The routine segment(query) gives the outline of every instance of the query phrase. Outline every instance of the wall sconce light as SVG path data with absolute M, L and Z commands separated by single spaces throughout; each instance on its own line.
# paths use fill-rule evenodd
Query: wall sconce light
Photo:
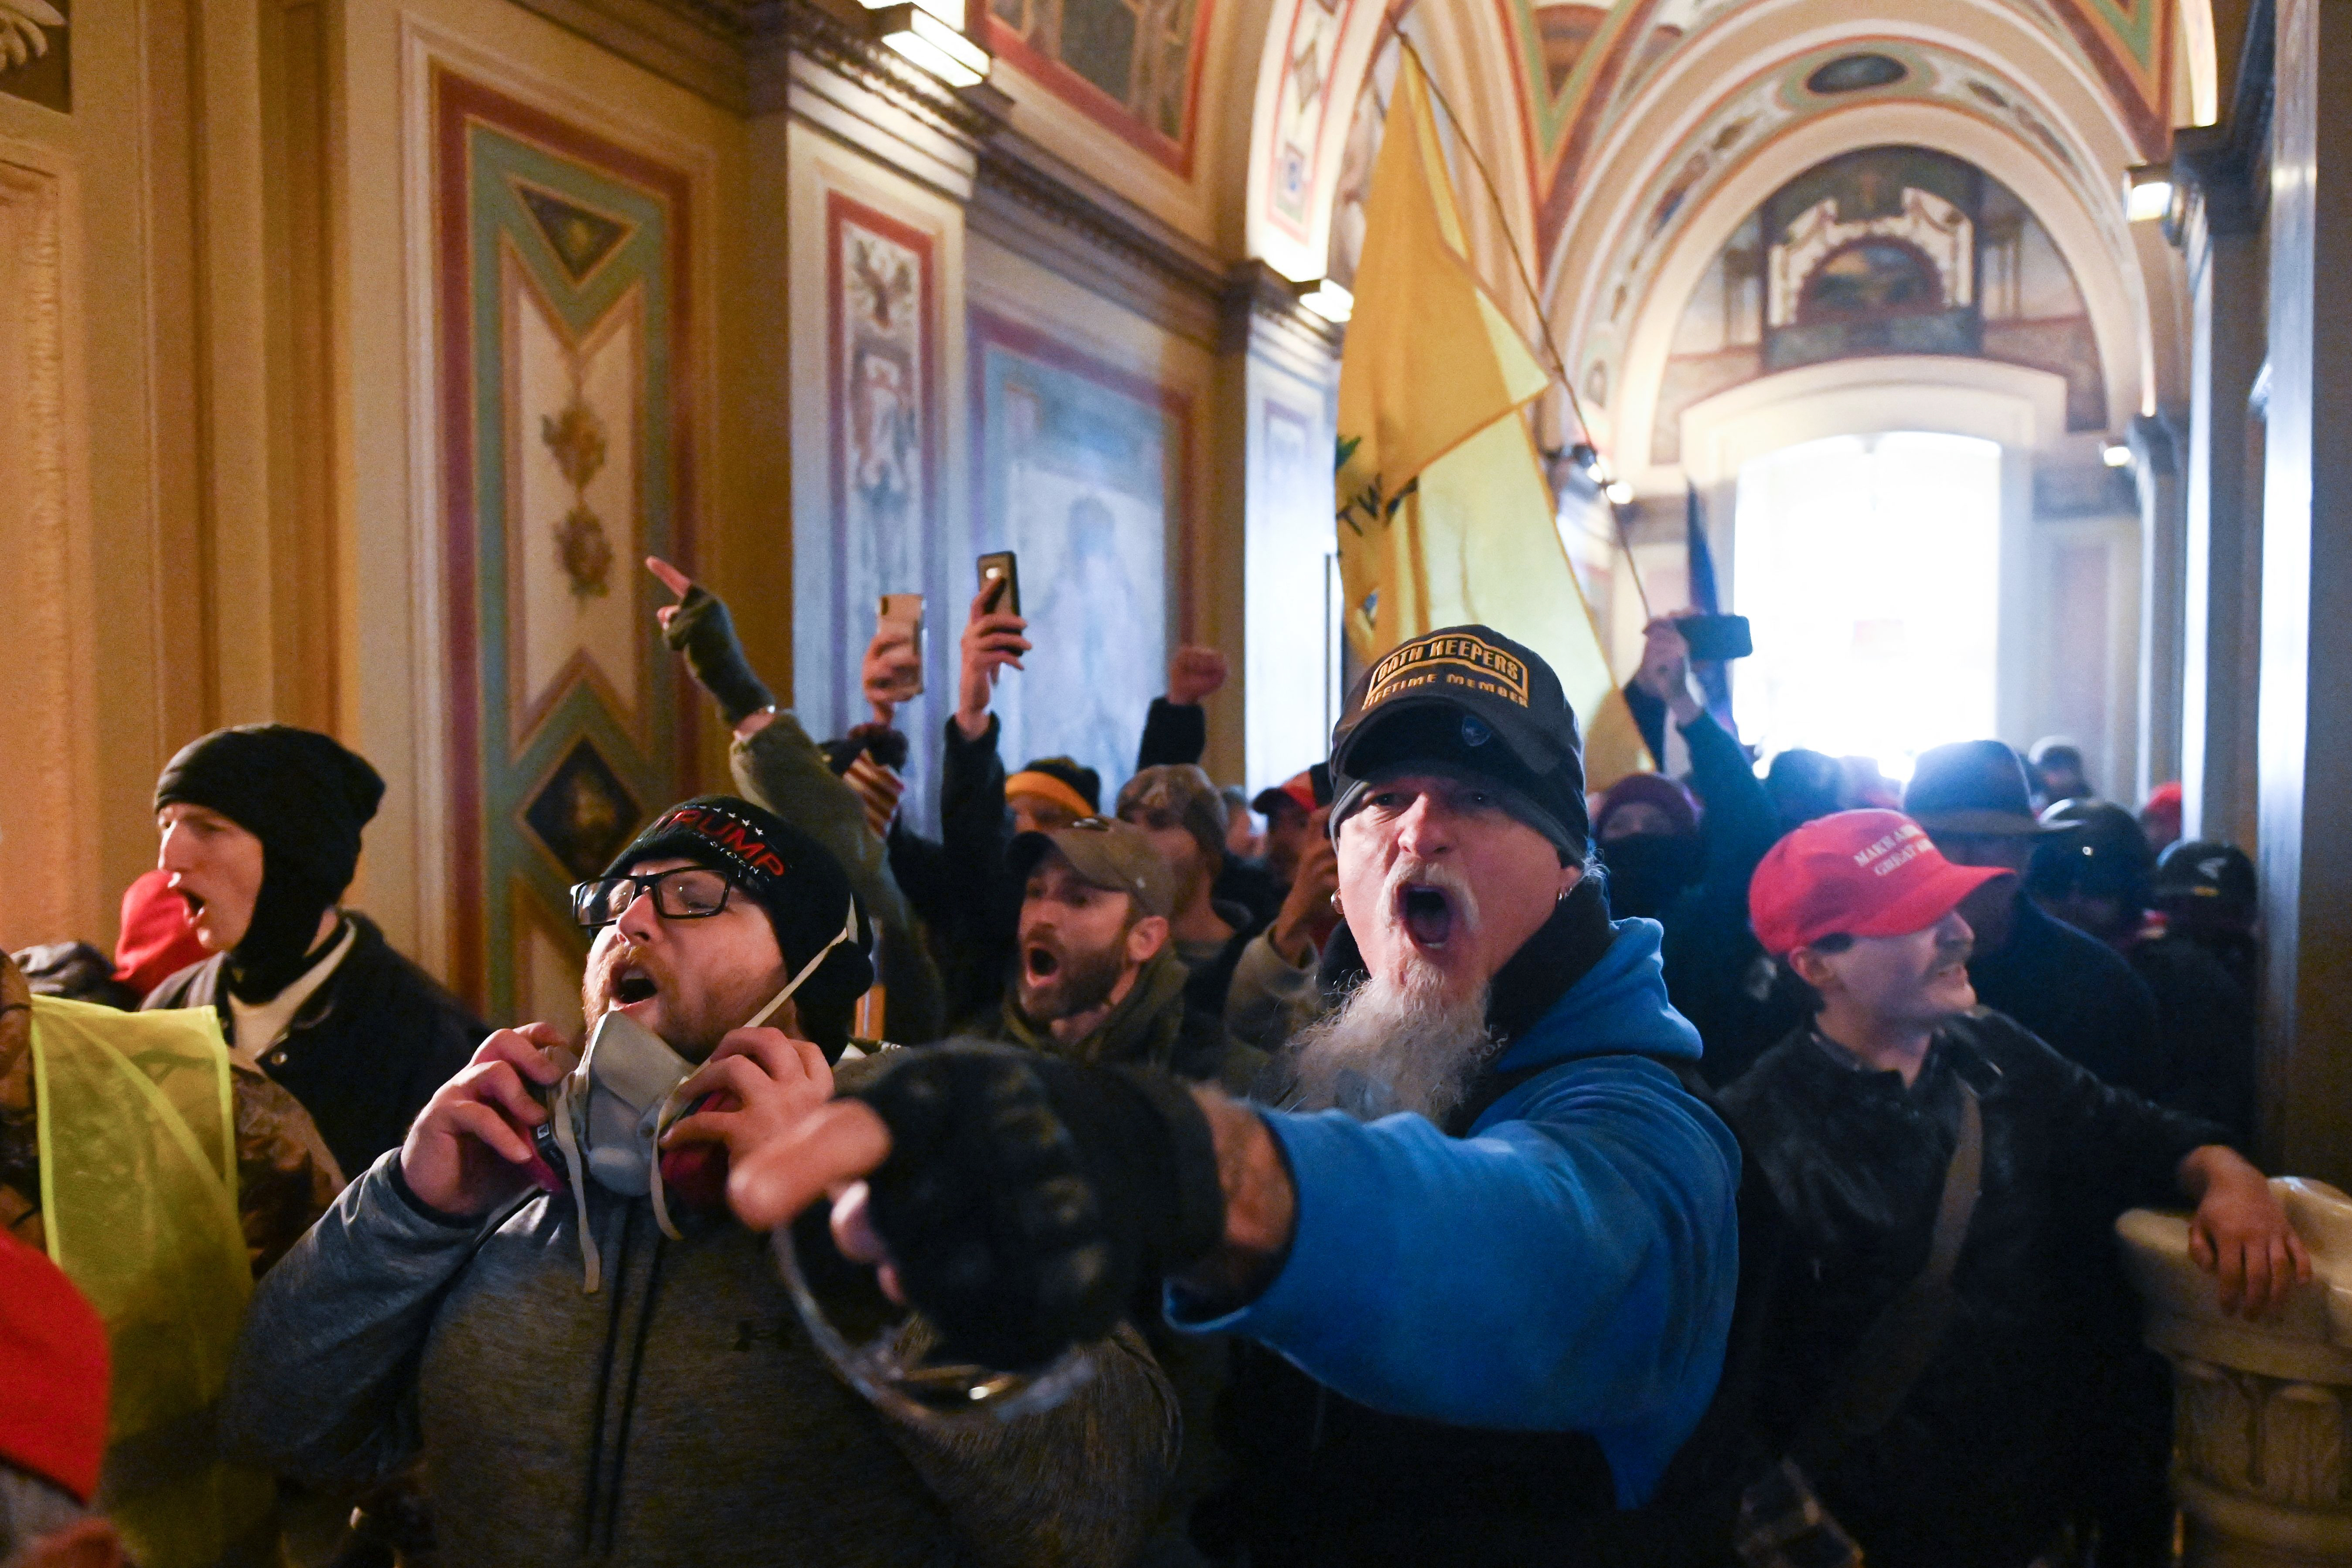
M 898 4 L 870 6 L 877 34 L 887 47 L 952 88 L 972 87 L 987 79 L 993 58 L 961 31 L 954 0 L 924 0 L 919 4 Z
M 1351 319 L 1353 300 L 1349 290 L 1325 277 L 1303 287 L 1297 302 L 1310 311 L 1335 324 L 1344 324 Z
M 2172 170 L 2169 164 L 2150 164 L 2132 167 L 2125 171 L 2123 191 L 2126 220 L 2133 223 L 2163 219 L 2171 213 L 2175 195 Z
M 2130 447 L 2121 442 L 2109 442 L 2103 446 L 2101 452 L 2102 462 L 2110 468 L 2125 468 L 2129 467 L 2133 460 Z

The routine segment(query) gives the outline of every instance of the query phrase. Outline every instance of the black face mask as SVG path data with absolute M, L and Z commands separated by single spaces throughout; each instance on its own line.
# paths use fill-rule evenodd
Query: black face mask
M 321 919 L 342 889 L 324 888 L 317 879 L 271 855 L 265 846 L 265 873 L 247 931 L 227 957 L 226 976 L 231 994 L 242 1001 L 256 1005 L 271 999 L 307 971 Z
M 1685 887 L 1696 878 L 1703 863 L 1703 844 L 1696 835 L 1633 834 L 1600 845 L 1599 855 L 1607 872 L 1607 894 L 1613 918 L 1654 917 Z

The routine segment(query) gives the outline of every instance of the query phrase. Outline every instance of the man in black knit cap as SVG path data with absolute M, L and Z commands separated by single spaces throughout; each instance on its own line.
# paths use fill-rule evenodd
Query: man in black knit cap
M 216 1007 L 236 1057 L 287 1088 L 307 1110 L 343 1173 L 356 1173 L 402 1140 L 410 1121 L 488 1031 L 465 1006 L 390 944 L 367 917 L 337 907 L 356 869 L 363 826 L 373 816 L 385 786 L 371 764 L 325 735 L 280 724 L 226 728 L 188 744 L 165 767 L 155 790 L 160 865 L 190 909 L 199 941 L 212 956 L 164 980 L 143 1002 L 144 1008 Z

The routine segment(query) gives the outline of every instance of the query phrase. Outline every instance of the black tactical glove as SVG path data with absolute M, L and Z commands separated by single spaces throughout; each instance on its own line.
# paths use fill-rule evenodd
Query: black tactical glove
M 669 621 L 664 635 L 667 647 L 685 655 L 691 675 L 717 699 L 724 721 L 731 727 L 748 716 L 773 705 L 774 698 L 749 665 L 731 623 L 731 617 L 724 602 L 698 584 L 691 586 Z
M 892 1153 L 869 1180 L 871 1223 L 887 1248 L 908 1298 L 939 1327 L 948 1355 L 1004 1371 L 1039 1366 L 1071 1344 L 1107 1335 L 1146 1282 L 1196 1261 L 1222 1240 L 1225 1213 L 1210 1126 L 1188 1089 L 1169 1076 L 1135 1069 L 1086 1068 L 1019 1048 L 967 1042 L 914 1049 L 858 1094 L 890 1127 Z

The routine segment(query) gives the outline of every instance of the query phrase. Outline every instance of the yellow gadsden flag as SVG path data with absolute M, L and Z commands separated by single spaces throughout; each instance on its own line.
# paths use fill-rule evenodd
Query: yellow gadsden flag
M 1618 689 L 1554 522 L 1552 500 L 1520 406 L 1543 392 L 1549 379 L 1472 270 L 1426 89 L 1416 58 L 1404 53 L 1365 210 L 1366 237 L 1357 273 L 1339 385 L 1337 503 L 1347 635 L 1366 662 L 1402 641 L 1446 625 L 1479 621 L 1530 647 L 1552 666 L 1585 731 L 1588 782 L 1595 789 L 1651 765 Z

